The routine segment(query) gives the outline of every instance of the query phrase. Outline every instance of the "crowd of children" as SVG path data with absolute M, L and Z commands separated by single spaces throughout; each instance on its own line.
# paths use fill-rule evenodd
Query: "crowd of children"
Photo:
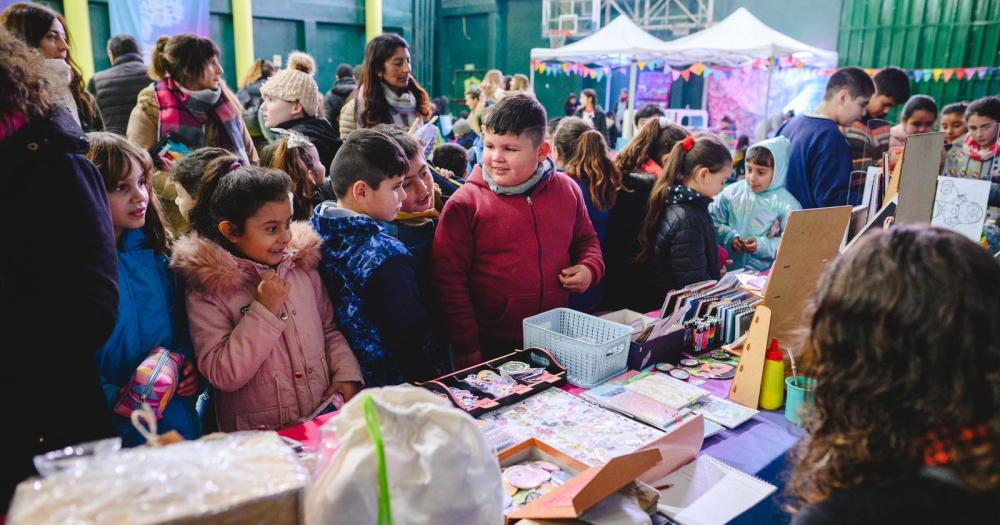
M 507 86 L 498 70 L 465 97 L 471 114 L 454 125 L 454 141 L 432 149 L 415 135 L 430 113 L 428 96 L 410 74 L 408 45 L 397 35 L 384 35 L 369 42 L 359 89 L 340 102 L 340 115 L 325 115 L 312 58 L 298 52 L 289 57 L 289 67 L 261 79 L 259 112 L 247 114 L 220 82 L 218 48 L 208 39 L 186 35 L 158 40 L 151 69 L 154 82 L 140 93 L 125 135 L 91 132 L 86 155 L 103 182 L 117 259 L 117 321 L 93 356 L 112 423 L 128 447 L 144 441 L 120 408 L 138 367 L 162 348 L 178 362 L 176 396 L 163 406 L 158 425 L 192 439 L 209 430 L 281 429 L 301 423 L 352 398 L 364 388 L 425 380 L 499 356 L 521 345 L 523 318 L 562 306 L 591 311 L 629 308 L 643 312 L 657 309 L 668 291 L 721 276 L 728 268 L 769 269 L 792 211 L 850 202 L 851 134 L 905 99 L 900 125 L 887 134 L 895 142 L 933 129 L 938 118 L 949 143 L 944 174 L 993 180 L 992 205 L 1000 204 L 1000 162 L 996 162 L 1000 97 L 941 108 L 929 96 L 904 94 L 891 72 L 874 80 L 861 69 L 848 67 L 833 73 L 818 111 L 793 117 L 772 138 L 745 148 L 745 177 L 727 186 L 734 169 L 733 154 L 717 135 L 685 129 L 648 108 L 636 115 L 638 134 L 617 155 L 609 145 L 604 116 L 592 90 L 585 90 L 577 114 L 552 121 L 520 77 Z M 839 265 L 821 286 L 819 308 L 865 288 L 857 255 Z M 822 502 L 846 473 L 819 467 L 797 471 L 796 489 L 806 503 Z M 817 434 L 804 450 L 817 463 L 851 430 L 836 428 L 838 404 L 829 391 L 817 394 L 831 428 Z M 905 250 L 898 243 L 958 242 L 945 233 L 923 234 L 904 231 L 864 245 L 874 258 Z M 198 147 L 169 165 L 156 165 L 149 152 L 171 132 Z M 825 350 L 844 344 L 829 327 L 813 324 L 814 345 Z M 258 151 L 242 118 L 255 118 L 266 145 Z M 5 118 L 0 141 L 7 144 L 25 122 Z M 970 273 L 997 272 L 970 255 Z M 827 363 L 820 372 L 830 382 L 842 371 Z M 5 35 L 1 46 L 21 56 Z M 846 381 L 860 384 L 864 370 Z M 26 113 L 25 105 L 0 110 Z M 961 424 L 977 423 L 972 413 Z

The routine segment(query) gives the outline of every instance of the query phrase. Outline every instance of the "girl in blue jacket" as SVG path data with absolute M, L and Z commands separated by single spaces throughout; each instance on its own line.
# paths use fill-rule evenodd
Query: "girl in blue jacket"
M 96 354 L 102 385 L 109 407 L 113 407 L 139 366 L 155 346 L 159 346 L 184 355 L 185 361 L 181 371 L 181 382 L 157 424 L 159 434 L 174 429 L 187 439 L 195 439 L 201 436 L 200 419 L 195 407 L 200 380 L 194 366 L 193 352 L 183 320 L 182 302 L 177 301 L 174 280 L 168 266 L 169 239 L 155 198 L 151 194 L 149 182 L 152 163 L 148 153 L 117 134 L 100 132 L 88 134 L 90 149 L 87 156 L 101 172 L 107 191 L 113 226 L 118 246 L 118 275 L 119 301 L 117 321 L 111 337 Z M 145 440 L 133 427 L 130 420 L 113 414 L 114 424 L 126 447 L 144 444 Z
M 745 268 L 760 271 L 769 269 L 773 263 L 790 213 L 803 208 L 792 194 L 784 187 L 790 153 L 790 142 L 784 137 L 776 137 L 755 144 L 748 149 L 746 155 L 746 178 L 727 187 L 710 206 L 710 212 L 716 226 L 719 242 L 731 255 L 734 269 Z

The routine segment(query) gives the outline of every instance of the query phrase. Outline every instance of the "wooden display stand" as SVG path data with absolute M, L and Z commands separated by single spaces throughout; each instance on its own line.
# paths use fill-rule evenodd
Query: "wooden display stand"
M 729 395 L 730 400 L 751 408 L 757 409 L 766 349 L 770 340 L 776 338 L 784 346 L 792 340 L 794 332 L 801 324 L 803 312 L 816 283 L 828 264 L 837 256 L 851 216 L 851 206 L 794 211 L 790 214 L 764 294 L 764 301 L 757 309 L 751 324 Z
M 945 134 L 940 132 L 908 136 L 904 149 L 905 156 L 900 160 L 901 168 L 898 183 L 899 199 L 895 219 L 896 225 L 930 224 L 933 212 L 937 186 L 937 178 L 940 174 L 941 155 L 944 149 Z M 890 199 L 893 195 L 887 195 Z
M 847 251 L 870 231 L 884 229 L 886 217 L 892 217 L 894 225 L 930 224 L 933 214 L 941 156 L 944 149 L 944 134 L 940 132 L 909 136 L 900 159 L 891 175 L 888 188 L 880 210 L 857 234 L 844 245 L 841 251 Z

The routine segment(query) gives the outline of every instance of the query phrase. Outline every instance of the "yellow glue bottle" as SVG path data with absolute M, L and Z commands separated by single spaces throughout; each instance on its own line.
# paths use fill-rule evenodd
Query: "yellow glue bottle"
M 779 349 L 777 339 L 772 339 L 771 344 L 765 355 L 765 360 L 759 401 L 759 405 L 762 409 L 771 410 L 775 410 L 782 406 L 784 399 L 784 366 L 783 357 Z

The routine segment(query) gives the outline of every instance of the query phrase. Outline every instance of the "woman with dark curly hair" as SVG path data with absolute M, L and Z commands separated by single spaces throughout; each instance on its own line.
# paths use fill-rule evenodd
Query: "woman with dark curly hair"
M 806 423 L 809 435 L 798 451 L 798 463 L 789 487 L 800 511 L 793 522 L 800 525 L 853 523 L 1000 523 L 1000 294 L 1000 266 L 984 249 L 956 233 L 941 229 L 900 227 L 867 239 L 831 265 L 817 287 L 807 342 L 814 359 L 815 409 Z
M 96 101 L 91 94 L 86 91 L 81 71 L 71 55 L 69 30 L 65 18 L 58 13 L 42 5 L 25 3 L 16 3 L 9 6 L 0 16 L 3 26 L 13 35 L 39 51 L 44 58 L 45 75 L 50 84 L 50 93 L 56 103 L 66 106 L 85 131 L 103 131 L 104 125 Z
M 395 124 L 408 128 L 419 118 L 426 122 L 433 115 L 433 106 L 427 93 L 412 75 L 410 51 L 406 40 L 396 34 L 385 33 L 371 40 L 366 46 L 364 63 L 358 72 L 359 86 L 352 99 L 347 102 L 341 110 L 339 124 L 341 138 L 345 138 L 351 131 L 361 128 L 372 128 L 379 124 Z
M 9 353 L 11 360 L 0 375 L 0 399 L 6 399 L 5 415 L 11 423 L 5 426 L 4 468 L 0 469 L 0 515 L 4 514 L 15 484 L 34 474 L 33 456 L 70 445 L 115 435 L 93 354 L 107 341 L 115 325 L 118 302 L 115 238 L 103 179 L 93 164 L 81 155 L 89 149 L 86 136 L 66 108 L 51 102 L 42 57 L 6 30 L 0 27 L 0 157 L 3 161 L 3 189 L 0 193 L 0 222 L 7 225 L 4 250 L 0 260 L 0 297 L 11 307 L 0 319 L 0 333 L 24 336 L 30 343 L 19 352 Z M 59 388 L 40 388 L 40 377 L 47 383 Z

